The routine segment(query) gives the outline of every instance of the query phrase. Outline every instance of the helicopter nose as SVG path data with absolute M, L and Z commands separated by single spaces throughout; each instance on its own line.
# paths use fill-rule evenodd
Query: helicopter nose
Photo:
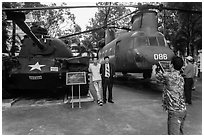
M 153 46 L 149 47 L 145 46 L 145 48 L 143 45 L 143 47 L 135 49 L 134 48 L 135 55 L 135 59 L 136 63 L 139 62 L 145 62 L 149 64 L 150 65 L 157 64 L 159 60 L 160 61 L 170 61 L 174 55 L 173 51 L 167 47 Z

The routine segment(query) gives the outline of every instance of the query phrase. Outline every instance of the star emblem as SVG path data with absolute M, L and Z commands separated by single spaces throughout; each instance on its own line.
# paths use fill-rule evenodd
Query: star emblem
M 41 67 L 47 66 L 45 65 L 40 65 L 38 61 L 35 65 L 29 65 L 27 66 L 31 67 L 30 71 L 37 69 L 41 71 Z

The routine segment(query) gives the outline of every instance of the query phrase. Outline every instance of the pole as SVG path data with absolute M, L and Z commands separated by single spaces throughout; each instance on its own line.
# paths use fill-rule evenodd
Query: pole
M 73 99 L 73 85 L 71 86 L 72 90 L 72 108 L 74 108 L 74 105 L 73 102 L 74 104 Z
M 79 108 L 81 108 L 81 103 L 80 90 L 80 84 L 79 86 Z

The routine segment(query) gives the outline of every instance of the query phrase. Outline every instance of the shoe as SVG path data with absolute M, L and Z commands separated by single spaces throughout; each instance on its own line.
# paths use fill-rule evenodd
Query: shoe
M 98 102 L 99 106 L 103 106 L 103 102 L 101 101 Z
M 112 100 L 107 102 L 111 103 L 114 103 Z
M 100 101 L 99 106 L 103 106 L 103 103 L 101 102 Z

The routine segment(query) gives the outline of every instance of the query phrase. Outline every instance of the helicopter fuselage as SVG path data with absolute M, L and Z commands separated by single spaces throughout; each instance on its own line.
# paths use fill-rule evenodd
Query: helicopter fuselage
M 105 56 L 109 56 L 110 60 L 110 62 L 114 64 L 116 72 L 131 73 L 143 73 L 150 72 L 153 64 L 158 64 L 158 61 L 169 61 L 174 55 L 173 51 L 168 47 L 165 39 L 162 33 L 155 31 L 155 32 L 150 34 L 150 35 L 145 33 L 145 31 L 130 31 L 132 32 L 127 32 L 122 34 L 118 37 L 109 43 L 99 51 L 99 57 L 102 62 L 104 61 L 102 61 Z

